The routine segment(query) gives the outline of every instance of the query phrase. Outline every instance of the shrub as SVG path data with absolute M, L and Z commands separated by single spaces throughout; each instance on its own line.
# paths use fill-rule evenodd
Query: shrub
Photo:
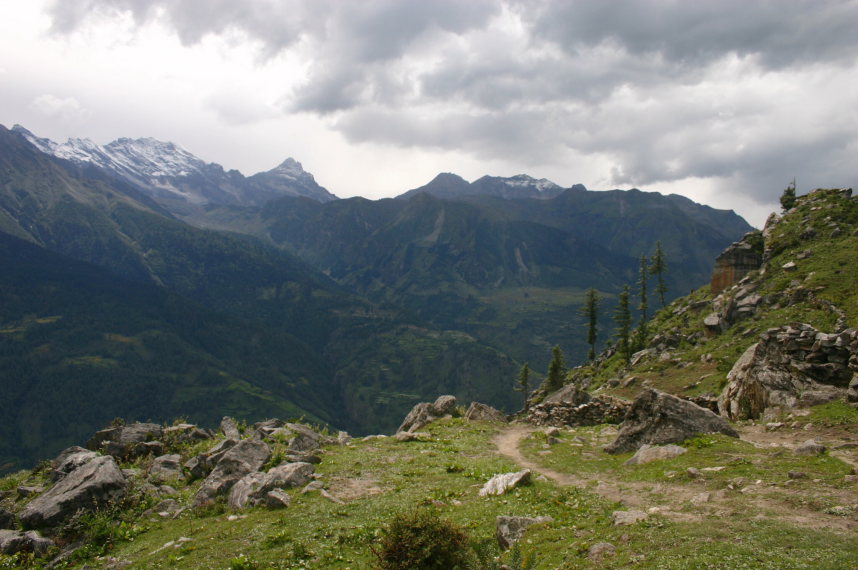
M 379 570 L 450 570 L 467 568 L 469 556 L 467 535 L 451 522 L 441 519 L 434 513 L 424 511 L 411 514 L 401 514 L 395 517 L 383 534 L 379 550 L 374 550 L 379 560 Z

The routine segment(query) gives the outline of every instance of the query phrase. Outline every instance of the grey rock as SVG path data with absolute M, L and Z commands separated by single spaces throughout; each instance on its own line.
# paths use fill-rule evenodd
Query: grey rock
M 819 389 L 803 391 L 800 395 L 797 402 L 799 407 L 811 407 L 829 403 L 840 399 L 843 395 L 843 390 L 832 386 L 820 385 Z
M 648 518 L 647 512 L 639 511 L 614 511 L 612 514 L 612 524 L 615 526 L 622 526 L 631 525 Z
M 447 395 L 439 397 L 434 403 L 420 403 L 416 404 L 405 418 L 396 432 L 409 432 L 418 431 L 430 423 L 447 415 L 451 415 L 455 410 L 456 404 L 456 400 L 454 396 Z
M 289 506 L 291 502 L 291 497 L 281 489 L 274 489 L 266 493 L 265 498 L 265 506 L 271 509 L 285 508 Z
M 152 451 L 151 447 L 139 445 L 159 440 L 163 434 L 163 428 L 159 424 L 135 422 L 130 424 L 108 428 L 98 431 L 87 443 L 87 448 L 91 450 L 101 450 L 119 459 L 125 459 L 138 456 Z
M 431 434 L 427 432 L 398 432 L 392 437 L 400 442 L 405 442 L 427 440 L 431 439 Z
M 253 495 L 259 490 L 266 475 L 261 472 L 254 472 L 246 475 L 240 479 L 232 486 L 227 503 L 229 508 L 235 510 L 239 510 L 244 509 L 255 504 Z
M 228 416 L 222 418 L 220 425 L 220 429 L 223 433 L 226 439 L 237 441 L 241 439 L 241 433 L 235 420 Z
M 576 406 L 588 403 L 593 399 L 587 391 L 582 389 L 575 382 L 564 386 L 546 397 L 543 401 L 545 403 L 556 403 L 571 404 Z
M 184 423 L 163 428 L 163 436 L 166 441 L 182 443 L 189 443 L 213 438 L 214 434 L 209 430 L 200 428 L 196 425 Z
M 77 468 L 84 465 L 99 456 L 97 453 L 78 446 L 72 446 L 62 451 L 52 462 L 53 468 L 51 475 L 52 481 L 56 481 L 64 477 Z
M 794 453 L 800 456 L 813 456 L 822 455 L 826 451 L 826 447 L 811 439 L 806 441 L 795 448 Z
M 712 412 L 686 400 L 652 389 L 647 389 L 640 393 L 631 406 L 625 417 L 615 441 L 606 447 L 605 451 L 612 454 L 634 451 L 644 444 L 659 445 L 681 442 L 704 433 L 721 433 L 738 438 L 739 434 L 731 427 L 727 421 Z
M 270 457 L 271 452 L 267 444 L 261 441 L 253 439 L 247 439 L 239 442 L 222 456 L 212 471 L 206 478 L 195 496 L 194 505 L 198 507 L 211 504 L 217 496 L 226 494 L 238 480 L 250 473 L 258 471 Z
M 479 491 L 479 496 L 496 495 L 500 495 L 504 494 L 509 490 L 519 485 L 527 483 L 530 479 L 531 473 L 530 469 L 526 469 L 521 471 L 512 473 L 498 474 L 492 477 Z
M 587 558 L 594 562 L 600 562 L 607 557 L 611 557 L 616 555 L 616 548 L 613 544 L 606 542 L 600 542 L 593 545 L 588 549 Z
M 113 458 L 109 456 L 101 456 L 74 470 L 43 494 L 32 501 L 22 510 L 19 516 L 24 527 L 34 528 L 53 527 L 60 523 L 80 509 L 92 510 L 123 498 L 126 492 L 127 481 Z
M 0 508 L 0 529 L 14 529 L 16 526 L 16 517 L 13 513 L 2 508 Z
M 502 412 L 488 405 L 477 402 L 472 402 L 469 407 L 464 416 L 466 420 L 473 421 L 503 422 L 507 421 L 506 415 Z
M 549 516 L 532 517 L 512 516 L 498 516 L 496 520 L 496 535 L 499 546 L 504 550 L 509 549 L 512 545 L 523 537 L 527 528 L 535 524 L 552 522 L 553 518 Z
M 184 464 L 184 468 L 192 480 L 206 477 L 212 470 L 217 463 L 226 453 L 230 449 L 238 443 L 238 440 L 230 439 L 224 439 L 218 443 L 206 452 L 190 459 Z
M 728 324 L 724 318 L 718 313 L 714 313 L 709 315 L 704 319 L 703 324 L 707 335 L 712 336 L 720 334 L 728 328 Z
M 153 461 L 149 471 L 149 477 L 154 480 L 161 481 L 169 479 L 180 479 L 184 477 L 182 470 L 181 455 L 175 454 L 157 456 Z
M 683 447 L 671 444 L 670 445 L 658 446 L 643 444 L 637 451 L 634 456 L 625 462 L 625 465 L 637 465 L 649 463 L 655 461 L 670 459 L 686 453 L 687 449 Z
M 850 402 L 858 402 L 858 373 L 854 373 L 849 385 L 846 393 L 847 401 Z
M 311 481 L 314 470 L 313 465 L 306 463 L 286 463 L 273 468 L 266 473 L 255 472 L 247 475 L 234 484 L 230 492 L 228 504 L 232 509 L 238 510 L 265 502 L 266 494 L 275 489 L 280 489 L 301 486 Z
M 793 480 L 800 479 L 804 479 L 808 478 L 808 477 L 807 473 L 799 471 L 794 471 L 790 470 L 792 471 L 788 471 L 788 478 Z
M 22 498 L 26 498 L 43 492 L 44 488 L 40 486 L 19 486 L 16 490 L 18 496 Z
M 34 531 L 21 532 L 12 530 L 0 530 L 0 553 L 11 555 L 21 552 L 26 553 L 33 553 L 38 557 L 44 557 L 48 551 L 54 544 L 52 540 L 43 537 L 38 533 Z

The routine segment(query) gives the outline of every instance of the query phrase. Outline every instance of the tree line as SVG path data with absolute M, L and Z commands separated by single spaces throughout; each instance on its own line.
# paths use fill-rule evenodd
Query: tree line
M 649 279 L 655 277 L 655 286 L 652 292 L 657 298 L 663 309 L 666 305 L 665 296 L 668 290 L 665 279 L 668 267 L 666 258 L 661 242 L 657 240 L 652 257 L 641 254 L 635 293 L 637 298 L 638 326 L 633 330 L 634 319 L 631 308 L 632 288 L 627 283 L 619 294 L 613 317 L 615 328 L 613 337 L 616 341 L 616 350 L 627 365 L 630 361 L 632 354 L 644 348 L 648 334 L 649 306 L 650 299 L 649 288 Z M 585 300 L 579 312 L 587 325 L 588 362 L 596 359 L 596 346 L 599 334 L 598 323 L 603 299 L 595 288 L 589 288 L 585 294 Z M 559 346 L 555 345 L 552 350 L 552 358 L 542 388 L 548 394 L 563 387 L 566 370 L 564 355 Z M 527 362 L 521 367 L 515 387 L 516 391 L 522 392 L 526 403 L 531 391 L 530 370 Z

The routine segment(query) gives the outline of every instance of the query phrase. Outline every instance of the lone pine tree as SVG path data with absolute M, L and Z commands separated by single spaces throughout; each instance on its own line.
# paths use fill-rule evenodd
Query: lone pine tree
M 598 311 L 598 307 L 600 299 L 598 292 L 593 288 L 589 288 L 586 294 L 585 302 L 581 309 L 581 313 L 587 321 L 587 342 L 590 346 L 588 353 L 588 360 L 595 360 L 595 346 L 597 339 L 598 332 L 597 327 Z

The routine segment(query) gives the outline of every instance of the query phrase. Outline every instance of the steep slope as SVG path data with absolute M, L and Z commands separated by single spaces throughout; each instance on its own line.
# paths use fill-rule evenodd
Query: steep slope
M 0 416 L 0 470 L 25 466 L 83 439 L 118 415 L 130 419 L 167 421 L 182 415 L 205 425 L 215 425 L 223 415 L 302 417 L 328 423 L 338 418 L 330 402 L 307 380 L 325 378 L 326 366 L 307 345 L 275 329 L 214 312 L 162 288 L 121 279 L 93 265 L 77 261 L 0 232 L 0 393 Z

